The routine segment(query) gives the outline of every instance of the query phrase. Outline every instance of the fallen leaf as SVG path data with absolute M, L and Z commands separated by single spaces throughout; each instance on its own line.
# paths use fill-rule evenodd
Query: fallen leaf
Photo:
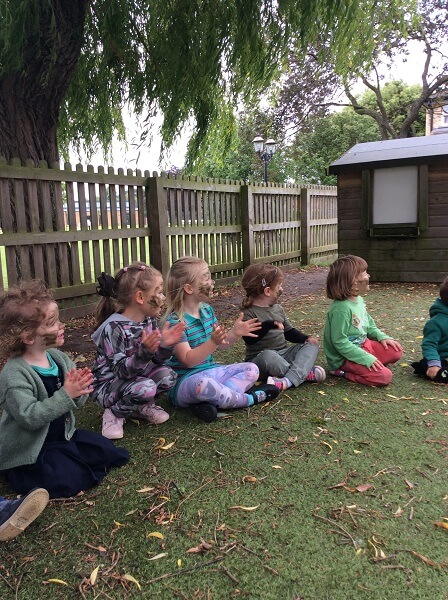
M 327 454 L 331 454 L 332 452 L 332 447 L 329 443 L 325 441 L 321 441 L 320 443 L 328 447 L 329 448 L 329 452 L 328 450 Z
M 171 448 L 175 443 L 176 442 L 172 442 L 166 445 L 162 446 L 160 446 L 161 451 L 162 450 L 167 450 Z
M 154 556 L 149 558 L 148 560 L 157 560 L 164 557 L 168 555 L 168 553 L 160 553 Z
M 148 533 L 146 537 L 154 537 L 160 539 L 164 539 L 164 535 L 162 533 L 155 531 L 154 532 Z
M 116 527 L 125 527 L 125 524 L 123 524 L 119 522 L 114 520 L 115 521 L 113 521 Z
M 68 586 L 68 584 L 66 581 L 59 579 L 55 578 L 51 578 L 43 582 L 44 583 L 55 583 L 61 585 Z
M 90 575 L 89 579 L 90 581 L 90 583 L 93 587 L 95 584 L 97 579 L 99 568 L 99 566 L 97 566 L 92 572 Z
M 434 522 L 434 525 L 441 528 L 448 530 L 448 524 L 447 522 L 437 521 L 438 522 Z
M 205 552 L 211 549 L 212 549 L 212 545 L 208 543 L 201 539 L 201 543 L 196 547 L 193 547 L 187 550 L 187 553 L 200 553 Z
M 242 482 L 245 483 L 250 482 L 248 483 L 253 483 L 257 481 L 257 478 L 253 476 L 245 476 L 242 478 Z
M 183 560 L 179 559 L 177 561 L 177 566 L 180 568 L 182 565 L 182 561 Z
M 413 489 L 414 488 L 414 484 L 408 480 L 406 478 L 405 481 L 406 483 L 409 488 L 409 489 Z
M 317 392 L 322 395 L 326 395 L 327 394 L 323 391 L 321 390 Z
M 290 443 L 295 443 L 297 441 L 298 437 L 299 436 L 289 436 L 287 441 Z
M 358 492 L 362 493 L 372 488 L 373 486 L 373 484 L 366 483 L 368 484 L 361 484 L 355 487 L 357 488 L 355 488 Z
M 155 489 L 154 487 L 145 487 L 139 490 L 137 490 L 137 493 L 145 493 L 151 491 Z
M 275 469 L 282 469 L 282 466 L 276 465 L 272 465 L 272 468 Z
M 354 449 L 356 450 L 352 451 L 356 454 L 360 454 L 363 452 L 359 450 Z
M 133 583 L 137 586 L 139 590 L 141 590 L 141 586 L 140 584 L 132 575 L 128 574 L 124 574 L 122 577 L 123 580 L 129 581 Z
M 257 509 L 260 505 L 252 506 L 254 507 L 249 507 L 238 505 L 234 506 L 229 507 L 229 509 L 234 510 L 253 511 Z
M 348 482 L 344 481 L 333 486 L 326 488 L 330 490 L 332 489 L 343 488 L 346 484 Z

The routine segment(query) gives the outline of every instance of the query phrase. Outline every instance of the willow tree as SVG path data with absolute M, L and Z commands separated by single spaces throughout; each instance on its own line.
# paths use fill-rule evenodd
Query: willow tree
M 356 41 L 361 18 L 364 25 L 362 51 L 369 53 L 369 31 L 378 7 L 413 3 L 402 0 L 376 1 L 356 0 L 178 0 L 0 0 L 0 154 L 9 159 L 15 156 L 26 159 L 54 161 L 58 159 L 60 147 L 83 140 L 87 147 L 99 142 L 106 149 L 115 131 L 122 130 L 121 109 L 129 101 L 138 115 L 160 109 L 164 117 L 162 132 L 165 145 L 171 143 L 186 120 L 193 117 L 197 126 L 193 146 L 194 151 L 225 103 L 230 102 L 238 95 L 256 93 L 269 84 L 290 47 L 299 44 L 303 47 L 317 36 L 325 38 L 336 60 L 343 64 L 346 48 Z

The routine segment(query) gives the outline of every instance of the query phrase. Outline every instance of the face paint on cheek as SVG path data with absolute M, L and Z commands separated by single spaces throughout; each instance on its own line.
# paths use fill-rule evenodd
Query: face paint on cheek
M 59 333 L 59 331 L 55 333 L 48 333 L 43 335 L 42 338 L 44 345 L 48 347 L 53 345 L 56 343 Z
M 148 305 L 154 308 L 161 308 L 162 304 L 155 295 L 148 299 Z
M 200 293 L 209 297 L 213 295 L 213 286 L 209 284 L 210 285 L 202 285 L 199 287 L 199 291 Z

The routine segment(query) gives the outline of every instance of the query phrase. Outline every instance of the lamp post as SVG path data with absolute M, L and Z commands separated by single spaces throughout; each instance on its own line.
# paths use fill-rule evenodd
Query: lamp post
M 268 179 L 267 165 L 273 156 L 275 152 L 276 148 L 276 142 L 271 138 L 265 141 L 261 136 L 256 136 L 253 140 L 254 149 L 255 151 L 263 162 L 264 166 L 264 182 L 267 183 Z

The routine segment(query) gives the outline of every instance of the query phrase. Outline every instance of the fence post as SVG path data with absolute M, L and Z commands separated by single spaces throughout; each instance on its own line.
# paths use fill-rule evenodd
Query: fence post
M 310 227 L 309 223 L 310 217 L 310 196 L 308 188 L 301 188 L 300 209 L 300 239 L 301 265 L 304 266 L 309 264 L 310 258 Z
M 167 233 L 168 224 L 167 211 L 167 198 L 163 183 L 163 178 L 154 176 L 147 179 L 146 196 L 146 201 L 148 218 L 150 233 L 149 244 L 151 265 L 158 269 L 165 277 L 170 266 Z
M 242 252 L 243 268 L 245 268 L 253 263 L 255 258 L 253 232 L 254 216 L 254 212 L 252 191 L 252 187 L 248 185 L 242 185 L 240 188 L 241 212 L 242 240 Z

